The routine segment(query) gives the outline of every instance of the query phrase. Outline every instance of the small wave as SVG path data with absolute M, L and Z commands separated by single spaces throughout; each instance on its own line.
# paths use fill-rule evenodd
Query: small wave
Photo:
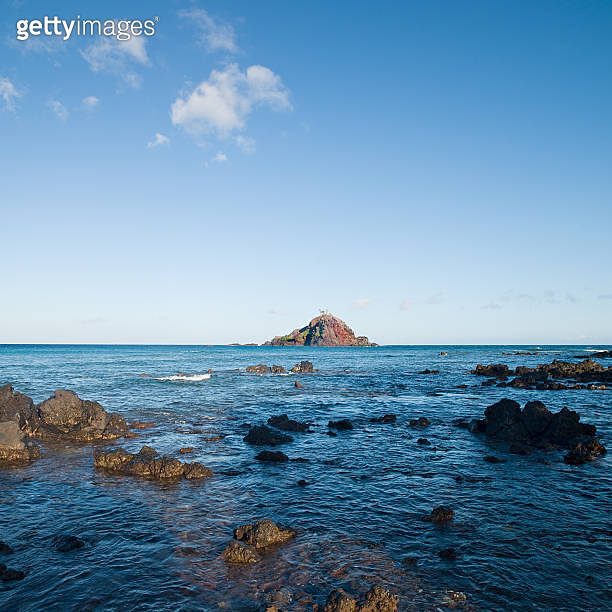
M 175 375 L 164 377 L 157 377 L 153 379 L 163 381 L 181 381 L 198 382 L 212 378 L 210 373 L 206 373 L 204 374 L 182 375 Z

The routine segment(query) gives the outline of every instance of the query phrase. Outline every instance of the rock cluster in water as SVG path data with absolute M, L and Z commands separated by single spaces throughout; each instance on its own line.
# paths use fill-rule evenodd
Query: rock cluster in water
M 399 598 L 384 587 L 378 585 L 371 588 L 366 594 L 362 601 L 358 601 L 341 589 L 335 590 L 330 593 L 323 608 L 323 612 L 396 612 L 398 608 Z
M 265 374 L 286 374 L 287 372 L 284 366 L 276 365 L 269 366 L 263 364 L 251 365 L 246 367 L 246 373 Z M 303 361 L 293 366 L 290 371 L 293 373 L 313 373 L 315 370 L 311 361 Z
M 545 390 L 584 389 L 588 387 L 579 383 L 598 382 L 603 383 L 612 382 L 612 365 L 606 368 L 591 359 L 586 359 L 578 363 L 566 362 L 555 360 L 549 364 L 539 365 L 535 367 L 518 366 L 514 371 L 504 364 L 478 365 L 471 373 L 477 375 L 497 379 L 497 386 Z M 576 380 L 575 384 L 567 385 L 556 381 L 559 380 Z M 588 388 L 605 388 L 605 386 L 590 385 Z M 507 382 L 507 377 L 515 376 L 513 380 Z M 495 384 L 494 380 L 483 384 Z
M 178 459 L 166 456 L 161 456 L 153 449 L 144 445 L 137 454 L 132 454 L 122 449 L 94 452 L 94 466 L 98 469 L 116 474 L 136 476 L 158 480 L 187 478 L 185 479 L 200 479 L 212 476 L 212 470 L 203 466 L 198 462 L 183 463 Z
M 234 530 L 234 539 L 228 545 L 222 554 L 223 559 L 229 563 L 240 564 L 245 564 L 257 562 L 261 559 L 260 553 L 270 547 L 279 544 L 283 543 L 295 536 L 294 530 L 281 527 L 269 519 L 265 519 L 254 523 L 243 525 Z
M 128 426 L 124 419 L 117 414 L 105 411 L 99 403 L 80 399 L 75 392 L 57 389 L 52 397 L 36 405 L 30 397 L 15 391 L 11 385 L 0 386 L 0 465 L 5 465 L 26 462 L 40 455 L 38 448 L 25 438 L 79 442 L 116 439 L 128 431 Z
M 277 336 L 263 345 L 266 346 L 355 346 L 359 347 L 376 346 L 376 344 L 370 342 L 366 336 L 355 336 L 354 332 L 345 322 L 329 313 L 325 313 L 313 319 L 306 326 L 294 330 L 287 335 Z
M 485 419 L 472 421 L 469 425 L 471 431 L 485 434 L 490 437 L 517 445 L 526 445 L 541 448 L 562 448 L 571 451 L 563 457 L 566 463 L 579 465 L 591 461 L 604 454 L 606 450 L 595 437 L 596 429 L 594 425 L 580 423 L 580 417 L 576 412 L 564 408 L 557 413 L 551 413 L 541 401 L 528 402 L 522 410 L 518 402 L 508 399 L 503 399 L 485 409 Z

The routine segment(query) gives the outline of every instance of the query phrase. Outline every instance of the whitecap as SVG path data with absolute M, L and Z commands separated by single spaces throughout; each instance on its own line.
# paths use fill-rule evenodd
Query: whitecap
M 212 378 L 210 373 L 203 373 L 205 374 L 183 375 L 175 375 L 164 377 L 158 377 L 154 378 L 155 380 L 166 381 L 181 381 L 198 382 Z

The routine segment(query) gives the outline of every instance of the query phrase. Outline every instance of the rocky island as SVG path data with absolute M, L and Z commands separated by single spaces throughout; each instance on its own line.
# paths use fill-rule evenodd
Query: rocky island
M 324 313 L 310 321 L 306 326 L 294 330 L 286 335 L 274 337 L 271 341 L 264 342 L 264 346 L 305 346 L 346 347 L 365 347 L 378 346 L 374 343 L 371 343 L 366 336 L 355 336 L 354 332 L 345 322 L 329 313 Z

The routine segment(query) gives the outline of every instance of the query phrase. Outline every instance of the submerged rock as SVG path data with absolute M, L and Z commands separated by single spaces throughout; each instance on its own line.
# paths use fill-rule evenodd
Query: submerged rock
M 427 519 L 434 523 L 446 523 L 451 521 L 454 519 L 455 513 L 453 509 L 449 506 L 444 506 L 442 505 L 434 507 L 431 513 Z
M 296 388 L 303 389 L 304 387 L 304 385 L 298 381 L 295 381 L 294 386 Z
M 430 425 L 431 423 L 427 418 L 423 417 L 419 417 L 418 419 L 411 419 L 409 422 L 409 427 L 426 427 Z
M 54 537 L 52 541 L 53 547 L 59 552 L 68 552 L 82 547 L 86 544 L 81 539 L 73 535 L 62 534 Z
M 273 416 L 268 419 L 267 424 L 284 431 L 301 432 L 307 432 L 311 424 L 304 422 L 300 422 L 288 418 L 287 414 L 281 414 L 283 415 Z
M 0 562 L 0 580 L 5 582 L 24 579 L 25 575 L 25 572 L 9 568 L 4 564 Z
M 378 417 L 371 418 L 370 421 L 372 423 L 393 424 L 396 423 L 397 418 L 395 414 L 385 414 L 385 415 Z
M 309 361 L 301 361 L 301 362 L 292 367 L 291 370 L 292 373 L 310 373 L 314 372 L 313 364 Z
M 259 426 L 253 426 L 243 439 L 246 442 L 253 445 L 263 445 L 274 446 L 294 441 L 292 437 L 275 431 L 264 425 Z
M 11 554 L 13 553 L 13 549 L 10 545 L 3 541 L 0 541 L 0 554 L 4 554 L 6 555 Z
M 435 374 L 439 374 L 441 372 L 438 370 L 433 370 L 425 369 L 425 370 L 418 372 L 418 374 L 423 375 Z
M 453 548 L 448 548 L 439 551 L 438 554 L 439 557 L 445 559 L 456 559 L 458 555 L 457 556 L 457 551 Z
M 280 451 L 271 451 L 265 450 L 258 453 L 254 459 L 265 462 L 288 462 L 289 460 L 287 455 Z
M 322 612 L 396 612 L 398 608 L 399 597 L 391 593 L 388 589 L 378 585 L 371 588 L 366 594 L 363 600 L 359 602 L 354 598 L 341 589 L 334 590 L 328 596 Z
M 343 419 L 336 421 L 329 421 L 328 426 L 330 428 L 338 430 L 350 430 L 354 429 L 353 425 L 351 421 L 347 419 Z
M 203 466 L 197 462 L 183 464 L 178 459 L 160 455 L 152 448 L 143 445 L 138 454 L 132 454 L 122 449 L 111 450 L 106 452 L 94 451 L 94 466 L 98 469 L 117 474 L 136 476 L 158 480 L 179 479 L 183 476 L 188 479 L 205 478 L 212 475 L 212 470 Z

